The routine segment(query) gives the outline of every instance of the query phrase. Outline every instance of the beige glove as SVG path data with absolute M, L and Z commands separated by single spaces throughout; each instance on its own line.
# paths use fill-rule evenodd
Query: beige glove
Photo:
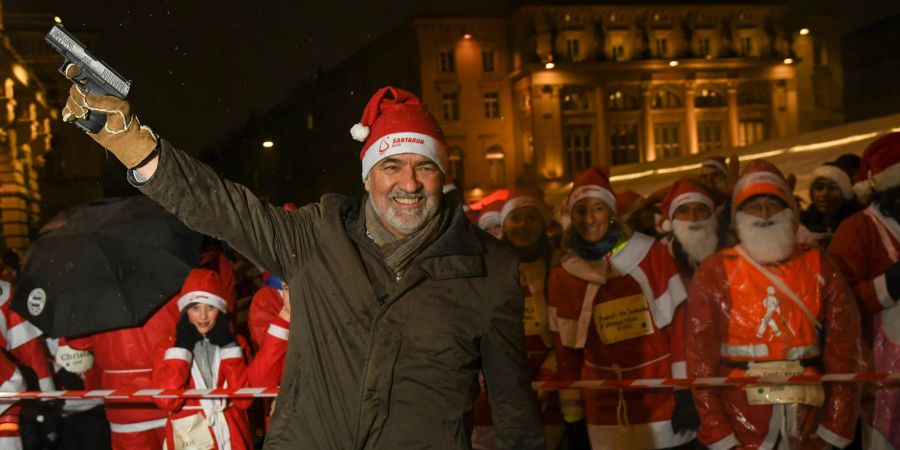
M 149 127 L 141 125 L 137 117 L 132 114 L 129 103 L 112 96 L 87 96 L 77 82 L 70 89 L 70 94 L 66 104 L 62 111 L 63 120 L 70 123 L 76 120 L 85 118 L 89 111 L 106 114 L 107 118 L 105 126 L 97 134 L 87 133 L 97 142 L 112 153 L 128 168 L 134 168 L 150 156 L 156 147 L 158 138 Z M 78 75 L 78 70 L 74 65 L 70 65 L 66 74 L 70 79 Z

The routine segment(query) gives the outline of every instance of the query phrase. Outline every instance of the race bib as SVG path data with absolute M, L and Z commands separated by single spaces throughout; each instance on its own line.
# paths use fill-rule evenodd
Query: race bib
M 825 396 L 823 384 L 805 384 L 768 386 L 752 385 L 745 388 L 749 403 L 753 405 L 794 404 L 805 404 L 818 407 L 823 405 Z M 745 376 L 781 376 L 800 375 L 804 373 L 804 369 L 798 361 L 773 361 L 769 362 L 750 362 Z
M 64 369 L 69 372 L 80 375 L 84 373 L 92 367 L 94 359 L 93 354 L 89 351 L 78 350 L 71 348 L 67 344 L 59 347 L 55 357 L 55 362 Z
M 215 442 L 205 419 L 202 414 L 198 413 L 190 416 L 172 420 L 173 435 L 174 441 L 174 450 L 209 450 L 215 448 Z
M 593 309 L 593 317 L 596 330 L 599 337 L 605 345 L 654 333 L 652 321 L 648 303 L 642 293 L 630 296 L 598 304 Z

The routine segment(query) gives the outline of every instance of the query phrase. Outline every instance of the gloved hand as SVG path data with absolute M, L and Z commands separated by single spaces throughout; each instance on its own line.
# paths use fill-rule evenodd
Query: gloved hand
M 193 351 L 195 343 L 203 339 L 203 337 L 199 332 L 194 324 L 189 321 L 188 315 L 184 313 L 176 326 L 176 337 L 174 347 L 178 347 L 183 348 L 189 351 Z
M 234 342 L 234 338 L 228 328 L 228 316 L 224 313 L 219 313 L 216 322 L 206 335 L 206 338 L 213 344 L 223 347 Z
M 86 117 L 89 111 L 93 114 L 104 114 L 108 117 L 105 126 L 97 134 L 87 133 L 97 142 L 112 153 L 129 169 L 138 165 L 152 154 L 157 145 L 157 137 L 149 127 L 142 126 L 136 116 L 132 114 L 129 103 L 112 96 L 87 96 L 78 82 L 74 82 L 65 106 L 62 111 L 63 120 L 70 123 Z M 79 75 L 81 71 L 72 63 L 66 69 L 66 75 L 70 80 Z
M 698 430 L 700 423 L 699 417 L 692 397 L 691 391 L 687 389 L 674 390 L 675 402 L 675 407 L 672 414 L 671 424 L 674 432 L 679 433 L 683 431 L 694 430 Z
M 589 436 L 587 430 L 586 421 L 583 419 L 576 422 L 565 423 L 565 429 L 563 434 L 561 450 L 590 450 L 591 446 Z
M 896 302 L 900 303 L 900 261 L 898 261 L 889 266 L 884 275 L 886 281 L 888 293 Z

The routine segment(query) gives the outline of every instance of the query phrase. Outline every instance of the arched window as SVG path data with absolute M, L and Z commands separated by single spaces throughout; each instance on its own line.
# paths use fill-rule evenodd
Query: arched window
M 463 152 L 461 148 L 456 146 L 449 148 L 448 157 L 449 166 L 448 168 L 449 174 L 455 181 L 461 187 L 464 183 L 465 176 L 464 171 L 464 163 Z
M 581 125 L 565 127 L 563 131 L 564 135 L 565 157 L 566 171 L 569 176 L 573 176 L 578 173 L 587 169 L 592 165 L 591 147 L 592 127 L 590 126 Z
M 667 87 L 663 87 L 656 91 L 652 101 L 652 108 L 657 109 L 661 109 L 678 108 L 682 107 L 682 97 L 674 89 Z
M 639 110 L 639 103 L 636 96 L 633 91 L 622 88 L 612 88 L 607 96 L 607 109 L 613 111 L 618 111 Z
M 724 90 L 718 86 L 706 85 L 706 86 L 697 87 L 695 99 L 695 107 L 700 108 L 706 108 L 725 107 L 727 103 L 727 100 L 724 94 Z

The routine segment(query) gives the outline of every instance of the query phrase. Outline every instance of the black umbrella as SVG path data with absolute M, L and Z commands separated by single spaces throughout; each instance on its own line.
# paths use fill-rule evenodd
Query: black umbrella
M 199 265 L 202 236 L 186 227 L 173 215 L 148 198 L 141 196 L 100 200 L 81 207 L 66 217 L 61 225 L 42 235 L 30 246 L 11 307 L 51 337 L 72 336 L 139 325 L 172 296 L 178 292 L 190 269 Z

